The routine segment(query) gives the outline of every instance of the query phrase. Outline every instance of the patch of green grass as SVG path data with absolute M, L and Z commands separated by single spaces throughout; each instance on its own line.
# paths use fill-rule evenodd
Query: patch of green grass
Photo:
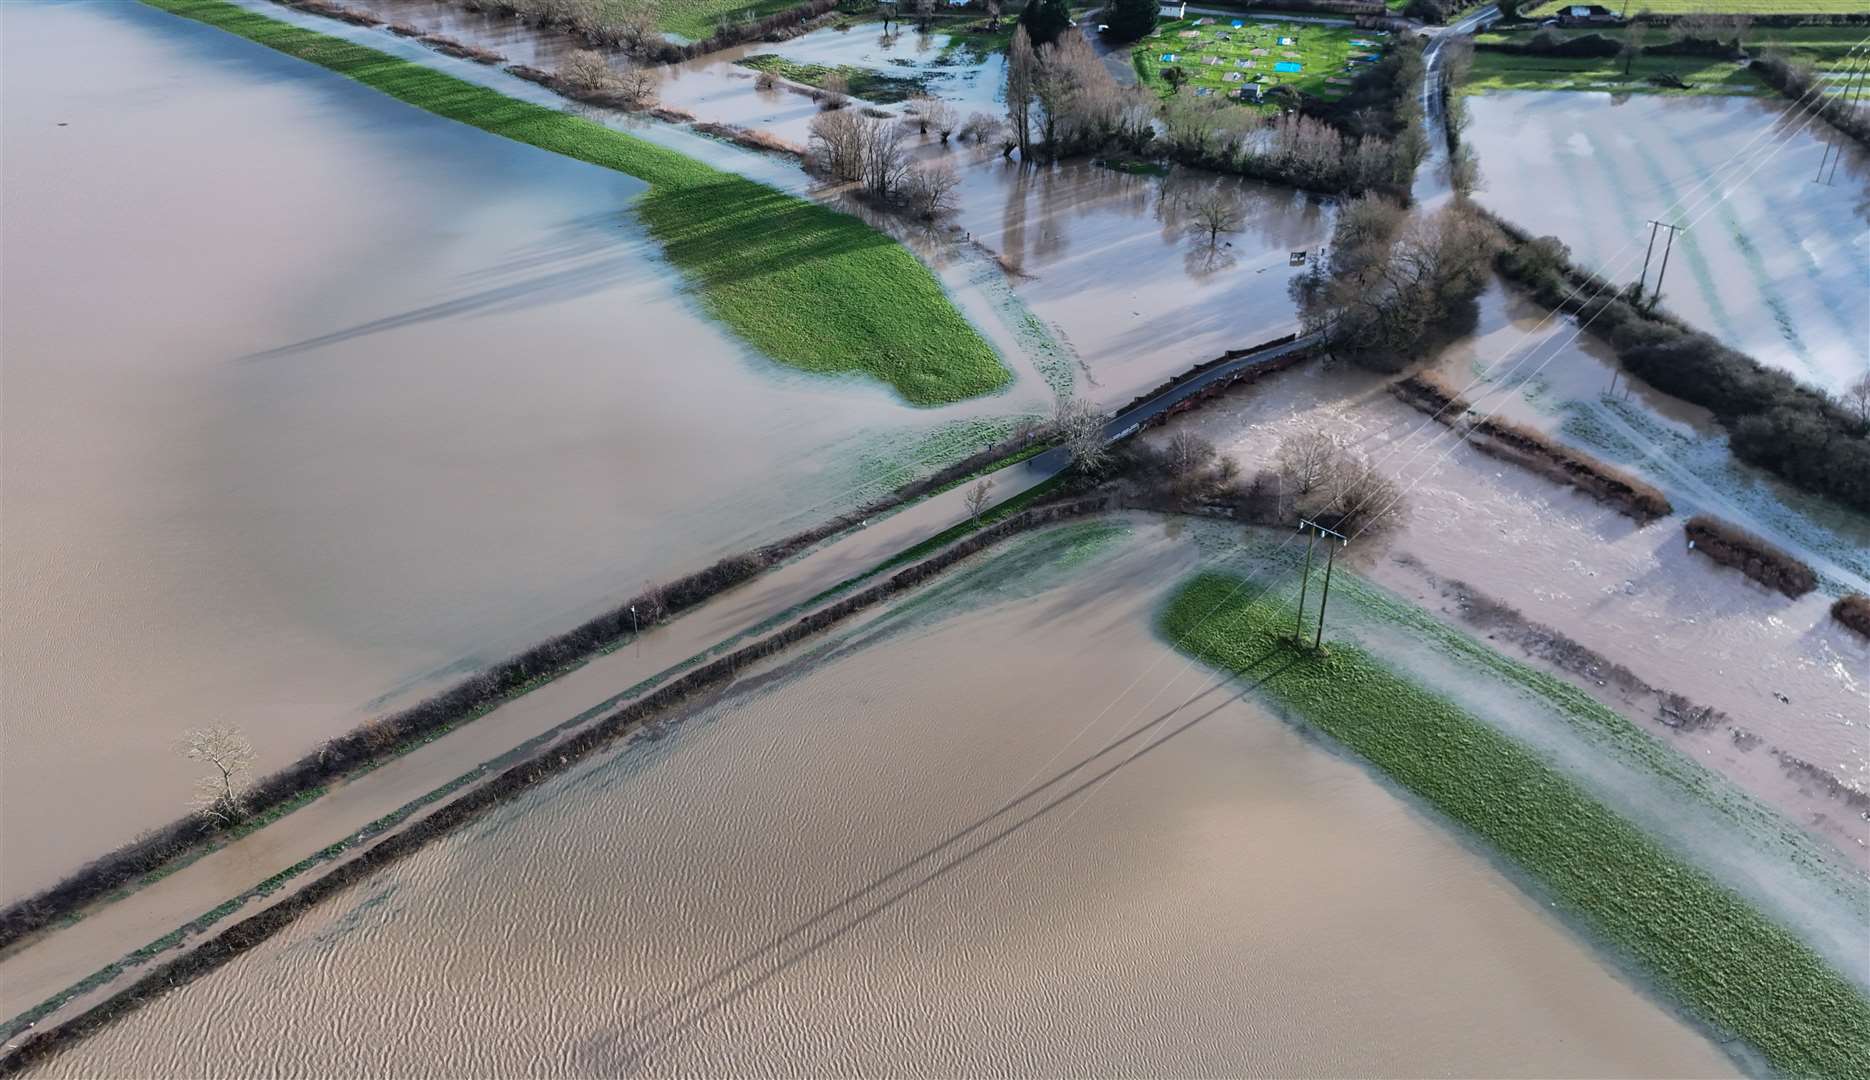
M 651 186 L 634 207 L 671 262 L 686 273 L 702 306 L 764 354 L 787 365 L 824 374 L 864 373 L 886 381 L 909 403 L 932 407 L 1003 388 L 1012 378 L 991 347 L 954 308 L 931 273 L 900 244 L 849 215 L 744 179 L 579 116 L 529 103 L 348 41 L 273 20 L 221 0 L 145 0 L 154 7 L 219 28 L 337 72 L 426 111 L 517 141 L 637 177 Z
M 945 28 L 941 31 L 949 35 L 935 63 L 940 66 L 960 64 L 975 65 L 1007 50 L 1017 23 L 1013 18 L 1007 18 L 994 30 L 986 30 L 983 22 L 964 27 Z
M 1349 84 L 1327 81 L 1331 79 L 1349 80 L 1363 64 L 1351 64 L 1352 56 L 1380 56 L 1389 38 L 1380 31 L 1311 24 L 1270 22 L 1242 19 L 1243 27 L 1232 27 L 1230 18 L 1219 15 L 1202 26 L 1198 20 L 1177 20 L 1161 23 L 1155 33 L 1133 46 L 1132 61 L 1141 82 L 1165 93 L 1168 89 L 1164 69 L 1179 68 L 1187 78 L 1182 94 L 1196 94 L 1203 89 L 1216 96 L 1230 96 L 1257 82 L 1267 90 L 1288 84 L 1305 93 L 1328 100 L 1340 97 Z M 1296 73 L 1278 72 L 1274 65 L 1285 62 L 1298 63 L 1302 70 Z M 1294 45 L 1278 44 L 1280 38 L 1293 39 Z M 1370 46 L 1351 45 L 1352 40 L 1371 42 Z M 1176 56 L 1173 61 L 1161 60 L 1166 53 Z
M 692 40 L 709 38 L 723 22 L 745 18 L 757 20 L 797 6 L 800 0 L 672 0 L 660 0 L 657 9 L 657 23 L 660 28 Z
M 1127 174 L 1157 177 L 1167 176 L 1171 170 L 1167 163 L 1131 158 L 1120 158 L 1116 159 L 1096 159 L 1093 164 L 1110 170 Z
M 794 82 L 821 87 L 828 76 L 835 74 L 844 77 L 848 92 L 853 96 L 870 102 L 887 104 L 905 101 L 927 89 L 926 79 L 918 76 L 901 76 L 848 65 L 831 66 L 793 61 L 774 54 L 757 54 L 742 58 L 736 63 L 755 70 L 765 71 Z
M 1680 860 L 1510 737 L 1387 667 L 1361 649 L 1334 642 L 1323 655 L 1292 645 L 1290 609 L 1259 598 L 1232 574 L 1202 573 L 1181 586 L 1160 616 L 1159 630 L 1182 650 L 1251 684 L 1255 690 L 1374 764 L 1396 782 L 1527 871 L 1558 905 L 1591 928 L 1713 1028 L 1751 1042 L 1777 1070 L 1800 1076 L 1870 1076 L 1870 1003 L 1798 938 L 1769 921 L 1739 897 Z
M 1741 64 L 1705 57 L 1641 56 L 1626 77 L 1622 62 L 1614 58 L 1574 58 L 1518 54 L 1476 49 L 1472 70 L 1462 89 L 1471 93 L 1506 90 L 1577 90 L 1619 93 L 1662 93 L 1700 95 L 1765 95 L 1772 91 Z M 1654 85 L 1647 80 L 1654 75 L 1673 75 L 1689 86 L 1685 90 Z

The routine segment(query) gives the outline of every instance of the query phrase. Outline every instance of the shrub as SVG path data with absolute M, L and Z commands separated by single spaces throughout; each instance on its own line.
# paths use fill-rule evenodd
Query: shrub
M 1817 588 L 1817 576 L 1811 567 L 1764 540 L 1731 524 L 1704 514 L 1697 514 L 1685 523 L 1685 532 L 1693 548 L 1720 563 L 1738 568 L 1749 577 L 1794 599 Z
M 1860 593 L 1851 593 L 1837 599 L 1831 606 L 1830 611 L 1834 618 L 1866 639 L 1870 639 L 1870 598 Z

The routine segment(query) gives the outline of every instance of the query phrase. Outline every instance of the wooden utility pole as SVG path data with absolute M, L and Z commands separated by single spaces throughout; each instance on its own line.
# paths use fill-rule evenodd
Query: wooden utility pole
M 1312 549 L 1319 535 L 1339 541 L 1339 547 L 1347 546 L 1349 538 L 1345 535 L 1309 519 L 1300 518 L 1298 529 L 1311 532 L 1311 539 L 1308 545 L 1305 572 L 1301 587 L 1295 633 L 1295 644 L 1303 646 L 1303 623 L 1304 607 L 1312 560 Z M 1327 571 L 1322 593 L 1318 625 L 1313 645 L 1314 650 L 1321 644 L 1330 581 L 1337 548 L 1331 548 L 1328 553 Z
M 1642 271 L 1637 287 L 1637 300 L 1641 300 L 1644 288 L 1647 282 L 1647 270 L 1651 259 L 1657 228 L 1669 230 L 1661 265 L 1653 294 L 1655 298 L 1660 299 L 1663 278 L 1666 274 L 1666 268 L 1675 234 L 1686 227 L 1673 225 L 1650 219 L 1651 234 Z

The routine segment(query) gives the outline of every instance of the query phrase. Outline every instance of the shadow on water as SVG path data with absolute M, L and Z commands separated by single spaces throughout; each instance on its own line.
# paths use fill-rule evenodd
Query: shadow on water
M 1237 679 L 1222 679 L 1010 800 L 998 809 L 961 828 L 786 931 L 699 980 L 619 1030 L 588 1039 L 576 1052 L 581 1069 L 596 1070 L 610 1065 L 636 1069 L 649 1054 L 723 1008 L 776 978 L 931 884 L 937 882 L 1081 794 L 1088 793 L 1121 770 L 1193 728 L 1298 663 L 1285 649 L 1274 649 L 1253 660 Z M 642 1038 L 648 1026 L 705 997 L 764 959 L 775 956 L 797 941 L 797 951 L 754 973 L 653 1038 Z M 1093 773 L 1084 772 L 1187 713 L 1193 706 L 1238 680 L 1244 683 L 1223 699 Z M 1247 676 L 1282 655 L 1287 662 L 1245 682 Z M 1049 792 L 1053 793 L 1024 816 L 1012 821 L 1014 814 Z M 965 839 L 1000 822 L 997 830 L 962 847 Z M 840 921 L 840 914 L 855 906 L 860 910 Z M 1062 787 L 1076 775 L 1078 781 Z
M 275 359 L 422 323 L 470 316 L 508 313 L 583 297 L 651 277 L 655 264 L 629 236 L 607 241 L 615 229 L 630 229 L 634 226 L 626 214 L 593 214 L 560 226 L 555 239 L 543 242 L 492 266 L 463 275 L 466 280 L 491 280 L 534 269 L 540 273 L 483 288 L 465 295 L 249 354 L 243 360 Z

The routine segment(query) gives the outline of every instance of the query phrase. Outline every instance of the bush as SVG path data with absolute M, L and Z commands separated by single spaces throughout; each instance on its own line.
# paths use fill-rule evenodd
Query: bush
M 1794 598 L 1804 595 L 1817 587 L 1818 579 L 1811 567 L 1768 542 L 1731 524 L 1704 514 L 1697 514 L 1685 523 L 1685 532 L 1694 549 L 1722 564 L 1738 568 L 1749 577 Z
M 1861 593 L 1851 593 L 1837 599 L 1831 606 L 1830 611 L 1834 618 L 1866 639 L 1870 639 L 1870 598 Z

